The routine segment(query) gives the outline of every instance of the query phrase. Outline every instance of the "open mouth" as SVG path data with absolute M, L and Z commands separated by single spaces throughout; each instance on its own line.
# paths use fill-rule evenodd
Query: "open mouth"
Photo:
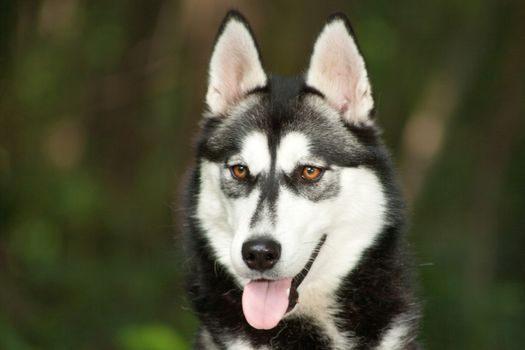
M 276 280 L 253 280 L 246 285 L 243 291 L 242 301 L 243 313 L 248 323 L 253 327 L 257 329 L 272 329 L 277 325 L 287 312 L 290 312 L 298 302 L 299 296 L 297 289 L 308 273 L 319 253 L 326 239 L 326 235 L 323 235 L 316 246 L 303 270 L 293 278 L 287 278 Z

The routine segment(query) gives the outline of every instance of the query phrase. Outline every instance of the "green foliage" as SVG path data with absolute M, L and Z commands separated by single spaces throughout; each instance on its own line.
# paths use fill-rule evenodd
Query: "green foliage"
M 118 336 L 118 341 L 119 347 L 123 350 L 182 350 L 189 349 L 189 344 L 168 326 L 160 324 L 153 324 L 155 325 L 137 326 L 130 326 L 121 331 Z

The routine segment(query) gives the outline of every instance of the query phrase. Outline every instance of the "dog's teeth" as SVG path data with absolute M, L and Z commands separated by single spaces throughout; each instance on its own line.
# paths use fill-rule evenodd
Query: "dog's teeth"
M 287 296 L 289 296 L 290 292 L 290 288 L 288 288 L 286 292 L 287 292 Z

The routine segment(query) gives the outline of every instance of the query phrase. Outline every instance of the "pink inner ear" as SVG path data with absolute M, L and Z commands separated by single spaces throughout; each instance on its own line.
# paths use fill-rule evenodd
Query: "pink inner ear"
M 217 74 L 220 79 L 218 79 L 214 88 L 222 97 L 227 102 L 234 102 L 240 97 L 240 87 L 237 82 L 241 79 L 242 73 L 244 69 L 242 65 L 244 64 L 242 57 L 238 57 L 238 53 L 233 49 L 227 50 L 227 47 L 220 49 L 226 52 L 221 52 L 219 58 L 221 59 L 217 63 L 218 69 Z
M 266 76 L 259 60 L 259 56 L 253 39 L 244 24 L 236 20 L 231 20 L 227 25 L 219 39 L 214 50 L 210 64 L 209 75 L 209 84 L 207 98 L 207 103 L 211 111 L 217 113 L 222 113 L 235 104 L 242 98 L 244 93 L 258 86 L 264 86 L 266 83 Z
M 339 108 L 340 113 L 342 113 L 343 114 L 347 112 L 349 107 L 349 98 L 347 98 L 346 102 L 343 103 Z
M 307 84 L 314 87 L 323 93 L 330 104 L 341 113 L 344 118 L 351 122 L 358 123 L 367 122 L 369 113 L 373 105 L 366 69 L 362 58 L 353 39 L 348 32 L 343 21 L 337 20 L 326 25 L 319 37 L 315 45 L 307 75 Z

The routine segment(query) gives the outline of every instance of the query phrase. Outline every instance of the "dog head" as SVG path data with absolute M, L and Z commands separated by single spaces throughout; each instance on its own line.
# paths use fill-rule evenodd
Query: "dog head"
M 301 305 L 308 306 L 307 294 L 319 288 L 327 292 L 334 291 L 340 281 L 356 264 L 364 250 L 372 244 L 384 224 L 386 203 L 384 186 L 379 174 L 385 163 L 376 139 L 376 127 L 371 115 L 374 103 L 366 69 L 347 20 L 344 16 L 336 15 L 329 19 L 316 40 L 306 74 L 300 77 L 286 78 L 268 74 L 263 67 L 255 40 L 245 19 L 237 12 L 229 12 L 222 25 L 211 57 L 206 103 L 209 109 L 205 114 L 199 148 L 197 209 L 195 215 L 216 258 L 243 289 L 243 311 L 251 326 L 265 329 L 274 327 L 285 314 L 293 309 L 298 297 Z

